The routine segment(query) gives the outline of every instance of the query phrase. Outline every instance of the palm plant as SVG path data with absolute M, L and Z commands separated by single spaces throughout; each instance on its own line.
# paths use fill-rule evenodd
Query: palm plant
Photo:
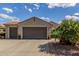
M 54 31 L 52 31 L 52 35 L 53 35 L 61 40 L 59 41 L 61 42 L 65 42 L 63 43 L 75 45 L 79 39 L 79 21 L 71 19 L 67 20 L 66 18 L 65 20 L 63 20 L 59 27 Z M 56 34 L 56 32 L 57 32 L 57 33 Z
M 71 43 L 72 45 L 76 44 L 79 39 L 79 21 L 78 21 L 71 19 L 69 20 L 63 20 L 63 21 L 60 26 L 60 29 L 63 31 L 61 35 L 61 40 L 64 40 L 67 44 L 68 42 Z

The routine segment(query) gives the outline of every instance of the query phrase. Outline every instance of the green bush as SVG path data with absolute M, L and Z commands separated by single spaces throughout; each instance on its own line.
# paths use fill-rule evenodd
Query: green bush
M 51 38 L 55 38 L 56 41 L 57 37 L 59 39 L 62 32 L 62 31 L 59 30 L 59 29 L 55 29 L 51 31 Z
M 59 27 L 55 30 L 57 31 L 52 31 L 52 33 L 50 33 L 58 38 L 60 38 L 60 43 L 62 41 L 67 44 L 69 43 L 70 44 L 75 45 L 79 39 L 79 21 L 71 19 L 69 20 L 63 20 Z M 58 31 L 59 31 L 59 32 L 58 33 Z

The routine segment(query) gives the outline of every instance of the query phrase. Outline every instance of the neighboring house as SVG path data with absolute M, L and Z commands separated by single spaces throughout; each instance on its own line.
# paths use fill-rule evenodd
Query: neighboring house
M 47 39 L 49 35 L 49 33 L 51 29 L 53 26 L 50 22 L 45 21 L 37 17 L 34 17 L 30 18 L 24 21 L 20 22 L 13 22 L 7 23 L 5 24 L 6 28 L 6 37 L 5 35 L 6 38 L 15 39 L 19 38 L 24 39 Z
M 59 24 L 52 21 L 50 21 L 51 25 L 52 23 L 53 25 L 52 29 L 54 29 L 58 27 L 59 25 Z
M 0 25 L 0 38 L 5 38 L 5 25 L 1 24 Z

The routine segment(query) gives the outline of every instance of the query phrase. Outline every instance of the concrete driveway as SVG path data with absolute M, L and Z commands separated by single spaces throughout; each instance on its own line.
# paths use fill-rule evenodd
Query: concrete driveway
M 33 40 L 35 39 L 31 40 L 32 39 L 24 40 L 14 40 L 7 39 L 3 40 L 0 40 L 0 55 L 7 56 L 46 56 L 50 55 L 47 53 L 49 49 L 48 50 L 48 45 L 43 45 L 49 42 L 47 41 L 49 40 L 41 40 L 43 39 L 35 40 L 37 39 Z M 45 53 L 44 51 L 45 49 Z M 47 52 L 46 53 L 46 51 L 47 51 Z

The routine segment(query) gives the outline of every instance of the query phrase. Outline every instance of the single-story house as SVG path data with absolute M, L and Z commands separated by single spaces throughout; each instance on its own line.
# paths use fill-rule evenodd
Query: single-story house
M 50 21 L 51 25 L 52 23 L 53 25 L 52 29 L 54 29 L 58 28 L 60 24 L 56 23 L 52 21 Z
M 5 38 L 12 39 L 18 39 L 16 38 L 25 39 L 47 39 L 50 33 L 51 29 L 53 26 L 51 23 L 41 19 L 37 17 L 32 17 L 28 19 L 21 22 L 13 22 L 7 23 L 5 24 L 6 28 L 6 33 Z

